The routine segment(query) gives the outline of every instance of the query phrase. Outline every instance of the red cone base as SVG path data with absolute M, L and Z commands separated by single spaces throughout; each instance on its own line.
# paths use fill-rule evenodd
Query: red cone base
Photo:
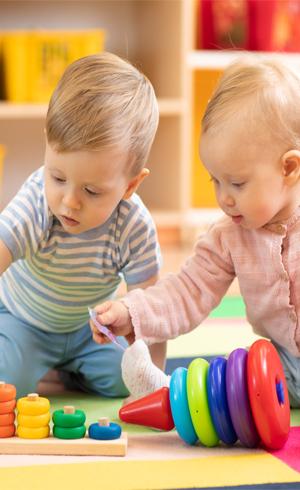
M 168 431 L 174 429 L 174 423 L 171 411 L 169 396 L 169 388 L 164 387 L 144 397 L 127 404 L 119 410 L 119 417 L 123 422 L 135 424 Z

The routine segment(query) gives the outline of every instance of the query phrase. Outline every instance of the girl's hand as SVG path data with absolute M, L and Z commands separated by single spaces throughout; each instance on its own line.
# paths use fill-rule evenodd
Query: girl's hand
M 121 301 L 108 301 L 95 307 L 94 310 L 97 314 L 97 320 L 103 325 L 108 327 L 115 336 L 125 336 L 129 343 L 134 342 L 134 331 L 129 312 L 126 306 Z M 107 336 L 100 332 L 90 319 L 90 325 L 92 332 L 94 341 L 100 344 L 109 343 L 110 341 Z

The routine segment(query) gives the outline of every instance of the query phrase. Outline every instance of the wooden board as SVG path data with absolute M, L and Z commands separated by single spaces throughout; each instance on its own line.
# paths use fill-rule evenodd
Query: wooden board
M 0 439 L 0 454 L 22 454 L 26 455 L 30 454 L 41 455 L 84 455 L 113 456 L 125 456 L 127 452 L 127 433 L 122 433 L 119 439 L 103 441 L 91 439 L 87 436 L 81 439 L 73 440 L 66 440 L 55 438 L 53 436 L 43 439 L 24 439 L 17 437 L 6 438 Z

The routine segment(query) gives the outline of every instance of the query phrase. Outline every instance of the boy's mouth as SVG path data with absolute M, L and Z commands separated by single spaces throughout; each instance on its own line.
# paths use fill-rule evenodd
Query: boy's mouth
M 80 224 L 79 221 L 76 220 L 72 218 L 68 217 L 64 215 L 61 215 L 60 218 L 63 223 L 64 224 L 68 226 L 76 226 Z

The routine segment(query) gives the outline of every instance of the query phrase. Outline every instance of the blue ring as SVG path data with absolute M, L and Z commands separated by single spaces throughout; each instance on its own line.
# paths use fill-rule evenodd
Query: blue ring
M 188 405 L 186 384 L 187 376 L 187 368 L 179 367 L 172 374 L 170 382 L 170 402 L 172 415 L 176 429 L 180 437 L 188 444 L 193 445 L 197 442 L 198 438 L 195 432 L 192 422 Z
M 89 426 L 88 433 L 90 438 L 100 440 L 111 440 L 118 439 L 121 435 L 122 430 L 120 426 L 121 425 L 119 425 L 115 423 L 110 423 L 109 426 L 100 426 L 99 423 L 94 423 Z
M 227 400 L 226 387 L 226 366 L 227 362 L 225 358 L 221 357 L 216 357 L 210 364 L 207 381 L 207 388 L 209 407 L 214 426 L 219 437 L 225 444 L 230 445 L 234 444 L 237 440 L 237 436 L 232 423 Z

